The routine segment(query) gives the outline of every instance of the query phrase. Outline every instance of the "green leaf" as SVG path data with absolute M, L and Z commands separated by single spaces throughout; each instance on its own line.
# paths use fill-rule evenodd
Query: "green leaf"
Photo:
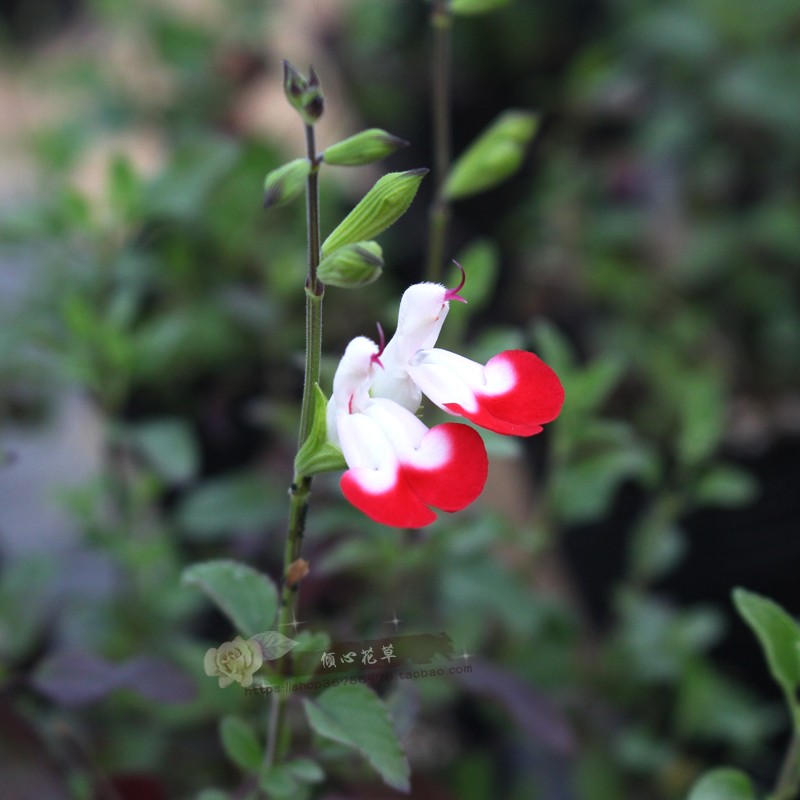
M 259 785 L 269 796 L 275 800 L 282 800 L 285 798 L 292 800 L 297 797 L 299 787 L 296 779 L 288 768 L 288 765 L 278 765 L 270 767 L 260 779 Z
M 502 7 L 508 4 L 510 0 L 451 0 L 450 7 L 450 11 L 455 14 L 468 15 L 474 15 L 489 12 Z
M 261 475 L 244 472 L 210 480 L 200 485 L 184 497 L 177 510 L 178 521 L 181 527 L 194 538 L 208 538 L 227 533 L 262 529 L 283 517 L 283 499 L 277 492 Z
M 326 410 L 328 401 L 318 384 L 315 384 L 315 397 L 313 417 L 311 426 L 308 436 L 297 454 L 295 462 L 295 469 L 298 474 L 311 476 L 324 472 L 343 470 L 348 467 L 340 449 L 328 441 L 327 432 Z
M 424 176 L 428 173 L 428 169 L 417 169 L 403 172 L 390 173 L 381 177 L 356 206 L 334 230 L 323 243 L 321 250 L 323 258 L 344 245 L 372 239 L 399 219 L 407 210 L 414 198 Z
M 563 378 L 562 373 L 571 373 L 576 367 L 576 357 L 574 347 L 565 335 L 548 320 L 540 319 L 535 322 L 531 332 L 536 345 L 537 352 L 543 360 Z
M 298 642 L 275 631 L 269 631 L 251 636 L 251 640 L 256 642 L 261 648 L 264 660 L 274 660 L 282 656 L 293 648 L 297 646 Z
M 224 751 L 230 759 L 242 769 L 246 771 L 257 771 L 261 766 L 263 757 L 262 748 L 254 732 L 246 722 L 236 716 L 225 716 L 220 723 L 220 736 Z
M 178 484 L 188 482 L 197 474 L 200 458 L 196 440 L 189 426 L 185 421 L 177 419 L 161 419 L 138 425 L 133 429 L 133 443 L 156 472 L 169 483 Z
M 379 278 L 382 273 L 383 260 L 381 247 L 375 241 L 364 241 L 338 248 L 322 260 L 317 271 L 318 278 L 327 285 L 331 285 L 343 288 L 357 288 L 370 284 Z
M 221 790 L 213 788 L 203 790 L 195 796 L 195 800 L 230 800 L 230 796 L 225 792 Z
M 362 685 L 342 685 L 326 690 L 314 700 L 304 700 L 305 711 L 311 727 L 321 736 L 357 750 L 389 786 L 406 793 L 409 789 L 409 765 L 393 728 L 385 705 L 370 689 Z
M 109 203 L 120 215 L 125 220 L 132 220 L 141 215 L 141 203 L 143 194 L 141 181 L 129 159 L 124 156 L 118 155 L 112 160 L 109 170 Z
M 725 405 L 723 388 L 715 376 L 692 373 L 680 385 L 680 402 L 681 424 L 677 440 L 678 454 L 685 463 L 695 464 L 709 457 L 716 448 L 724 432 L 725 418 Z
M 645 482 L 652 477 L 657 465 L 654 454 L 649 450 L 634 443 L 627 446 L 587 455 L 564 467 L 554 479 L 553 500 L 563 520 L 573 524 L 583 523 L 600 517 L 607 510 L 617 491 L 625 480 L 638 479 Z
M 409 142 L 394 136 L 380 129 L 375 128 L 363 131 L 328 147 L 323 154 L 324 161 L 332 165 L 349 166 L 363 165 L 376 162 L 409 145 Z
M 318 763 L 308 758 L 300 758 L 289 762 L 285 765 L 287 770 L 299 781 L 305 783 L 318 783 L 324 781 L 325 773 Z
M 727 508 L 741 506 L 753 501 L 758 493 L 758 484 L 755 478 L 748 472 L 731 466 L 719 466 L 714 468 L 700 479 L 694 487 L 694 501 L 703 506 L 715 506 Z
M 672 521 L 659 518 L 648 518 L 635 528 L 629 550 L 631 574 L 639 580 L 647 582 L 656 580 L 670 571 L 683 557 L 687 550 L 687 543 L 682 530 Z
M 718 768 L 704 774 L 693 786 L 686 800 L 756 800 L 755 792 L 749 777 L 744 773 L 738 770 L 730 768 Z
M 311 164 L 308 158 L 298 158 L 268 173 L 264 182 L 264 208 L 276 207 L 290 202 L 301 194 L 305 188 L 306 180 L 311 170 Z
M 500 115 L 468 148 L 454 163 L 444 186 L 444 196 L 451 200 L 463 198 L 492 188 L 515 173 L 522 163 L 526 148 L 538 129 L 538 115 L 528 111 L 507 111 Z
M 295 675 L 297 677 L 309 677 L 313 675 L 319 666 L 319 653 L 327 649 L 330 644 L 330 637 L 327 633 L 320 631 L 312 633 L 308 631 L 301 631 L 297 636 L 298 644 L 292 655 Z
M 227 560 L 215 560 L 192 565 L 183 570 L 182 583 L 197 587 L 206 594 L 231 621 L 240 633 L 246 637 L 251 637 L 274 624 L 278 605 L 278 591 L 269 577 L 246 565 Z
M 471 313 L 483 307 L 489 302 L 496 282 L 500 259 L 499 248 L 493 240 L 483 238 L 473 241 L 461 252 L 456 260 L 462 265 L 467 276 L 467 281 L 460 293 L 468 302 Z
M 789 696 L 793 696 L 795 689 L 800 683 L 800 626 L 775 602 L 756 593 L 740 588 L 733 590 L 733 600 L 738 612 L 756 634 L 764 651 L 772 676 Z

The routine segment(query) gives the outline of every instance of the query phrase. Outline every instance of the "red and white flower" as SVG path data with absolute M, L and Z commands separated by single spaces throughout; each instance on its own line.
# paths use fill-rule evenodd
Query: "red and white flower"
M 431 283 L 421 283 L 407 289 L 401 301 L 396 332 L 381 357 L 384 368 L 373 380 L 372 396 L 392 399 L 411 411 L 417 410 L 423 393 L 435 404 L 448 413 L 466 418 L 478 425 L 502 434 L 528 436 L 541 432 L 543 424 L 557 418 L 564 400 L 563 387 L 555 372 L 533 353 L 517 350 L 502 351 L 483 365 L 451 352 L 434 347 L 449 307 L 450 300 L 464 300 L 458 294 L 464 283 L 463 275 L 461 283 L 455 290 Z
M 430 429 L 408 408 L 388 398 L 373 398 L 369 389 L 382 369 L 383 356 L 375 343 L 365 337 L 358 337 L 350 342 L 335 374 L 332 395 L 327 408 L 328 439 L 340 447 L 349 468 L 341 478 L 340 485 L 346 498 L 373 520 L 383 524 L 399 527 L 421 527 L 435 521 L 436 514 L 431 507 L 453 512 L 466 507 L 481 493 L 487 477 L 488 461 L 484 445 L 476 431 L 464 424 L 446 423 Z

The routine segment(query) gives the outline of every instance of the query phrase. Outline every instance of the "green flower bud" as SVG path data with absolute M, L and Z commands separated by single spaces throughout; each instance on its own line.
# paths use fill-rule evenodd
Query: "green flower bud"
M 444 196 L 452 200 L 468 196 L 491 188 L 509 177 L 518 170 L 524 158 L 526 146 L 535 134 L 538 127 L 538 116 L 532 112 L 520 111 L 509 111 L 500 115 L 454 163 L 444 186 Z
M 326 162 L 333 165 L 351 166 L 369 164 L 380 160 L 400 149 L 408 146 L 408 142 L 379 129 L 368 129 L 328 147 L 324 152 L 323 157 Z
M 365 241 L 347 245 L 337 249 L 324 258 L 319 265 L 317 273 L 320 280 L 325 284 L 345 288 L 355 288 L 372 283 L 381 275 L 383 266 L 382 251 L 380 245 L 373 241 Z
M 296 68 L 284 59 L 284 91 L 288 101 L 298 112 L 307 125 L 312 125 L 321 117 L 324 110 L 324 101 L 318 76 L 312 66 L 309 71 L 309 76 L 307 80 Z
M 311 168 L 311 162 L 306 158 L 298 158 L 268 173 L 264 182 L 264 208 L 282 205 L 288 203 L 303 192 L 307 178 Z
M 484 135 L 491 134 L 499 138 L 505 138 L 522 145 L 527 145 L 533 138 L 539 126 L 539 115 L 534 112 L 514 110 L 509 110 L 500 115 Z
M 344 245 L 372 239 L 399 219 L 410 206 L 422 180 L 429 170 L 423 168 L 404 172 L 390 173 L 381 177 L 356 206 L 334 230 L 323 243 L 321 249 L 323 257 Z
M 508 4 L 509 0 L 451 0 L 450 11 L 455 14 L 471 15 L 488 12 L 496 9 Z

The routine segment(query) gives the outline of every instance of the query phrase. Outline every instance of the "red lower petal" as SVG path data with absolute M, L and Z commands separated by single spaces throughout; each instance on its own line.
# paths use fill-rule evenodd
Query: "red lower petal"
M 510 350 L 498 354 L 488 361 L 485 368 L 487 383 L 491 386 L 493 375 L 510 369 L 514 375 L 514 384 L 504 394 L 490 395 L 476 392 L 477 411 L 467 411 L 457 404 L 446 404 L 448 409 L 469 419 L 476 424 L 499 433 L 523 436 L 528 436 L 541 432 L 543 423 L 550 422 L 558 416 L 564 401 L 564 390 L 556 373 L 533 353 L 519 350 Z
M 432 428 L 424 437 L 420 448 L 424 455 L 425 449 L 449 449 L 449 457 L 446 462 L 433 468 L 405 465 L 401 467 L 404 477 L 416 495 L 425 503 L 449 512 L 461 510 L 475 500 L 483 489 L 488 473 L 488 459 L 482 439 L 474 429 L 460 423 L 445 423 Z
M 402 472 L 398 472 L 394 485 L 378 493 L 367 490 L 358 477 L 366 471 L 360 468 L 346 471 L 340 481 L 340 486 L 346 499 L 375 522 L 394 527 L 418 528 L 429 524 L 436 519 L 436 514 L 427 507 L 417 496 L 404 478 Z
M 449 512 L 461 510 L 475 500 L 483 489 L 488 474 L 488 460 L 483 442 L 479 434 L 468 426 L 457 423 L 446 423 L 429 430 L 421 442 L 416 464 L 401 464 L 390 487 L 373 490 L 369 488 L 370 471 L 360 468 L 347 470 L 341 478 L 340 485 L 344 495 L 354 506 L 378 523 L 395 527 L 419 528 L 429 524 L 437 518 L 428 505 Z M 439 463 L 429 467 L 424 465 L 426 460 Z M 441 461 L 441 453 L 446 453 L 446 460 Z

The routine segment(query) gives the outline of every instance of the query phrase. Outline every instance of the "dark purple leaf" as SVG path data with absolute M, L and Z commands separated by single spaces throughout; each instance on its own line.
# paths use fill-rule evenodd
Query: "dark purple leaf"
M 507 670 L 487 663 L 471 662 L 471 671 L 456 675 L 458 682 L 467 690 L 495 701 L 513 718 L 521 730 L 535 740 L 561 755 L 570 755 L 575 752 L 576 744 L 575 736 L 566 717 L 545 695 Z
M 61 775 L 55 761 L 43 741 L 32 726 L 16 712 L 7 695 L 0 693 L 0 791 L 2 797 L 17 800 L 70 800 L 65 777 Z
M 53 654 L 40 663 L 32 678 L 32 684 L 37 690 L 59 704 L 67 706 L 80 706 L 99 701 L 111 692 L 121 689 L 131 690 L 149 699 L 161 702 L 185 702 L 193 698 L 195 690 L 194 682 L 178 668 L 165 660 L 143 656 L 119 663 L 110 662 L 95 655 L 77 650 L 63 650 Z

